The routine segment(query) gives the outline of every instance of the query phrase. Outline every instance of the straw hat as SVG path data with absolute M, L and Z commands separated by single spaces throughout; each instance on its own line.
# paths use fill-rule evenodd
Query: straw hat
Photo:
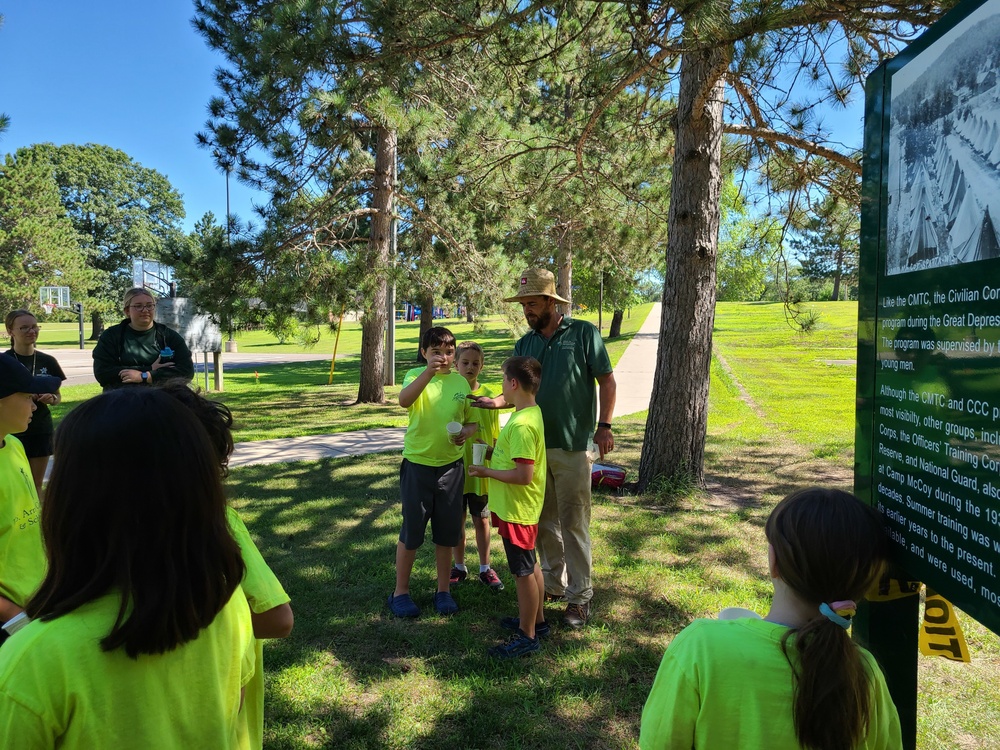
M 554 275 L 550 271 L 543 269 L 528 269 L 521 274 L 519 292 L 514 296 L 504 299 L 505 302 L 520 302 L 523 298 L 531 296 L 547 296 L 561 303 L 569 304 L 569 301 L 556 294 L 556 287 Z

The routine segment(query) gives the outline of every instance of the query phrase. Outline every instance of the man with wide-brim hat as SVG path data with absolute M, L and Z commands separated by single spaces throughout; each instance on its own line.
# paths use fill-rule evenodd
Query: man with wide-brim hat
M 57 394 L 62 380 L 53 376 L 34 375 L 15 358 L 0 355 L 0 503 L 0 626 L 20 614 L 28 598 L 33 594 L 44 577 L 46 562 L 40 531 L 40 506 L 29 463 L 21 443 L 13 434 L 25 431 L 36 408 L 35 394 Z M 0 643 L 7 633 L 0 630 Z
M 601 457 L 615 448 L 611 422 L 615 404 L 616 386 L 612 367 L 599 330 L 591 323 L 565 316 L 555 306 L 569 302 L 556 293 L 555 277 L 546 269 L 528 269 L 521 274 L 518 292 L 504 301 L 520 303 L 531 330 L 515 344 L 514 356 L 532 356 L 542 364 L 542 380 L 536 399 L 543 415 L 548 465 L 544 506 L 539 523 L 537 547 L 546 587 L 546 598 L 567 601 L 563 622 L 572 627 L 580 627 L 588 622 L 593 591 L 590 531 L 591 501 L 591 467 L 587 452 L 592 441 L 598 445 Z M 479 399 L 476 404 L 488 408 L 506 406 L 502 396 L 495 399 Z

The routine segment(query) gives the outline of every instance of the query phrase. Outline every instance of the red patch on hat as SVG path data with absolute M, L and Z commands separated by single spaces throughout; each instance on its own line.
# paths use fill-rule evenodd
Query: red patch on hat
M 527 276 L 522 276 L 520 282 L 521 285 L 525 285 L 527 282 L 528 281 Z

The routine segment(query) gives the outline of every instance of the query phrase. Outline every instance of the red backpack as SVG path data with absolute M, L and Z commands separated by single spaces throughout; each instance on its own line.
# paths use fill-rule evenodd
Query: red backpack
M 618 490 L 621 489 L 624 484 L 626 476 L 626 468 L 619 466 L 594 463 L 592 466 L 592 487 L 606 487 Z

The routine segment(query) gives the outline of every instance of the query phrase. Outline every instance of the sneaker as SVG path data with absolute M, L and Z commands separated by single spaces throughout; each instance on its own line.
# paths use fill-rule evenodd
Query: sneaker
M 450 573 L 450 583 L 453 584 L 459 583 L 465 580 L 468 574 L 467 570 L 463 570 L 457 567 L 452 566 Z
M 544 602 L 561 602 L 565 601 L 565 594 L 552 594 L 546 591 L 544 595 Z
M 504 590 L 504 585 L 497 574 L 494 569 L 490 568 L 488 570 L 480 573 L 479 578 L 481 582 L 489 586 L 493 592 L 497 593 Z
M 540 645 L 538 637 L 533 639 L 526 636 L 522 631 L 518 630 L 506 643 L 493 647 L 488 650 L 488 654 L 492 657 L 502 660 L 515 658 L 529 655 L 540 650 Z
M 514 631 L 520 631 L 520 621 L 519 617 L 503 617 L 500 622 L 502 628 Z M 551 627 L 547 621 L 535 624 L 535 632 L 537 638 L 546 638 L 551 632 Z
M 420 616 L 420 609 L 412 600 L 408 593 L 395 596 L 390 594 L 387 600 L 387 605 L 394 616 L 401 618 L 414 618 Z
M 586 625 L 589 617 L 589 603 L 580 604 L 570 603 L 567 607 L 563 617 L 564 624 L 572 628 L 579 628 Z
M 452 595 L 448 592 L 437 592 L 434 596 L 434 605 L 437 612 L 442 615 L 451 615 L 457 612 L 459 608 Z

